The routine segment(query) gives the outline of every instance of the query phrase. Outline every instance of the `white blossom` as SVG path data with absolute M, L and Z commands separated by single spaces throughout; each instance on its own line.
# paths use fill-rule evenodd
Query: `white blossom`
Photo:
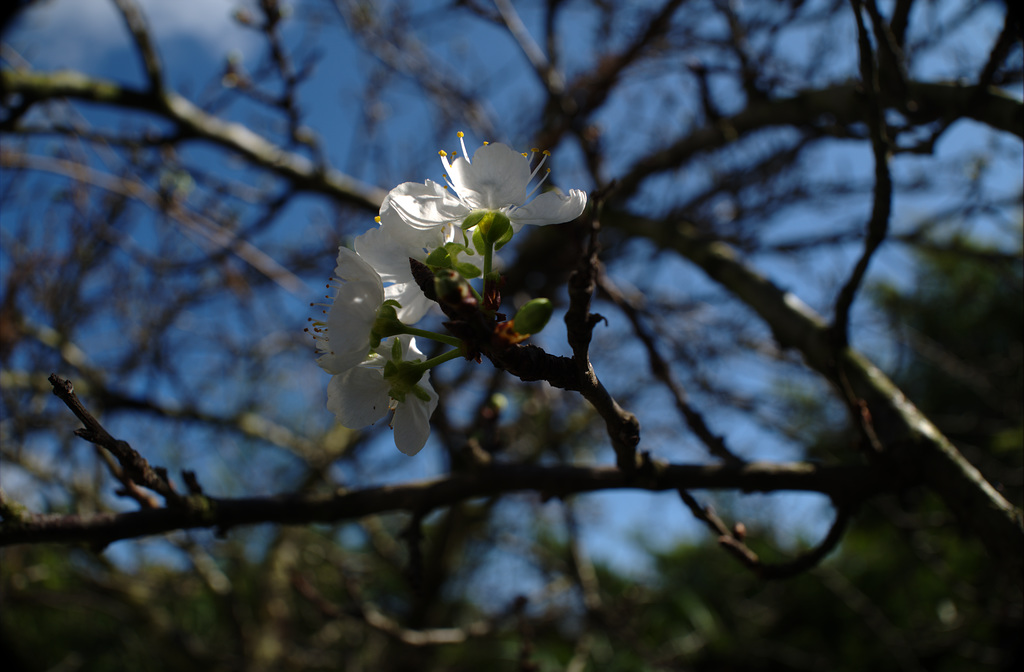
M 412 336 L 403 335 L 385 340 L 358 365 L 332 378 L 328 386 L 327 408 L 336 415 L 339 422 L 346 427 L 357 428 L 372 424 L 393 412 L 388 425 L 393 428 L 396 447 L 406 455 L 414 455 L 422 449 L 430 433 L 429 420 L 438 403 L 438 397 L 429 382 L 429 372 L 424 372 L 419 380 L 411 381 L 400 374 L 388 376 L 389 363 L 409 362 L 424 359 Z
M 442 163 L 447 171 L 448 190 L 430 180 L 423 184 L 405 183 L 393 189 L 389 196 L 392 205 L 405 222 L 414 228 L 427 229 L 453 223 L 459 224 L 473 211 L 499 211 L 510 219 L 514 231 L 518 232 L 524 225 L 546 225 L 570 221 L 583 213 L 587 198 L 583 191 L 574 189 L 567 195 L 552 190 L 533 197 L 546 178 L 547 170 L 540 180 L 536 179 L 546 161 L 548 153 L 533 151 L 543 156 L 531 171 L 531 155 L 520 153 L 501 143 L 486 144 L 476 150 L 471 161 L 466 155 L 465 144 L 462 140 L 463 155 L 449 161 L 447 153 L 441 152 Z M 528 193 L 531 182 L 535 185 Z

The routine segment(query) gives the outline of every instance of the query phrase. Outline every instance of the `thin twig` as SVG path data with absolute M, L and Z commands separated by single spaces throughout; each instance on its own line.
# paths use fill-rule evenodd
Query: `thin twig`
M 53 393 L 76 415 L 85 427 L 74 431 L 75 435 L 104 448 L 116 457 L 127 478 L 134 482 L 162 495 L 168 503 L 177 503 L 182 498 L 175 491 L 167 479 L 162 477 L 145 459 L 126 442 L 114 438 L 83 405 L 76 395 L 70 382 L 59 377 L 55 374 L 51 374 L 48 379 L 53 388 Z
M 861 12 L 861 3 L 857 0 L 851 0 L 857 25 L 861 75 L 868 106 L 867 119 L 875 162 L 875 186 L 872 213 L 868 223 L 863 252 L 850 276 L 837 297 L 832 327 L 832 333 L 837 349 L 846 346 L 849 340 L 849 314 L 857 292 L 863 280 L 873 256 L 884 241 L 888 232 L 893 189 L 889 166 L 891 151 L 881 98 L 880 74 L 872 52 L 871 45 Z
M 573 353 L 573 361 L 582 381 L 580 392 L 594 407 L 605 422 L 619 468 L 630 473 L 638 467 L 636 449 L 640 438 L 640 425 L 635 415 L 623 409 L 608 392 L 598 378 L 589 359 L 589 349 L 594 327 L 605 319 L 600 315 L 590 313 L 590 307 L 599 274 L 598 246 L 599 217 L 601 197 L 596 195 L 590 216 L 588 243 L 582 254 L 577 268 L 570 276 L 568 283 L 570 302 L 564 318 L 567 329 L 567 338 Z
M 687 424 L 694 433 L 705 445 L 710 453 L 730 464 L 740 464 L 744 461 L 725 445 L 724 438 L 713 433 L 700 413 L 689 403 L 685 389 L 674 375 L 668 363 L 660 353 L 652 335 L 643 325 L 638 309 L 615 285 L 603 272 L 598 278 L 598 285 L 608 298 L 620 308 L 633 325 L 634 332 L 647 350 L 651 374 L 668 389 L 677 408 Z
M 684 490 L 679 490 L 680 496 L 695 517 L 705 523 L 712 532 L 719 535 L 719 544 L 726 549 L 745 566 L 764 579 L 785 579 L 809 570 L 816 566 L 830 553 L 836 548 L 846 529 L 851 516 L 851 510 L 846 506 L 836 504 L 836 517 L 826 537 L 814 548 L 785 563 L 764 563 L 743 541 L 745 535 L 738 525 L 730 530 L 711 508 L 701 506 L 694 497 Z
M 159 94 L 164 88 L 164 82 L 161 62 L 151 39 L 150 31 L 145 17 L 140 8 L 133 0 L 114 0 L 132 36 L 143 62 L 152 93 Z
M 403 627 L 393 619 L 384 614 L 371 603 L 363 600 L 357 584 L 346 576 L 345 585 L 355 604 L 355 613 L 342 609 L 324 597 L 306 577 L 296 572 L 292 578 L 292 585 L 298 593 L 320 611 L 323 616 L 330 619 L 339 619 L 347 616 L 360 618 L 369 626 L 407 645 L 417 647 L 460 644 L 471 638 L 480 638 L 493 632 L 493 625 L 485 621 L 478 621 L 464 627 L 439 628 L 416 630 Z

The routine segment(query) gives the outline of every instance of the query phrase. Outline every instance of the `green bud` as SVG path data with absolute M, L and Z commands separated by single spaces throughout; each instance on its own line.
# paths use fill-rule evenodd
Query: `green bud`
M 513 232 L 509 218 L 503 212 L 486 210 L 477 210 L 470 213 L 463 222 L 462 227 L 464 231 L 474 228 L 473 239 L 474 246 L 482 255 L 484 249 L 496 245 L 500 247 L 510 240 Z
M 506 215 L 500 212 L 491 211 L 479 222 L 478 227 L 486 243 L 495 244 L 510 234 L 512 229 L 510 220 Z
M 474 228 L 472 235 L 472 243 L 477 252 L 482 255 L 486 255 L 488 247 L 481 231 L 479 228 Z
M 512 322 L 513 329 L 517 333 L 523 335 L 535 334 L 542 330 L 549 320 L 553 312 L 553 305 L 547 298 L 538 298 L 528 302 L 517 312 Z

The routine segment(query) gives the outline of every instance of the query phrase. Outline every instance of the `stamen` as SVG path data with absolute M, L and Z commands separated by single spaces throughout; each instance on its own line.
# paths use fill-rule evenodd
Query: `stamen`
M 531 171 L 530 180 L 533 180 L 550 155 L 550 153 L 547 149 L 540 153 L 540 150 L 535 149 L 531 151 L 542 154 L 542 158 L 535 168 Z
M 449 161 L 447 152 L 443 150 L 439 150 L 438 154 L 441 158 L 443 166 L 445 167 L 446 171 L 451 172 L 451 166 Z
M 464 137 L 464 133 L 461 131 L 457 132 L 457 137 L 459 138 L 463 154 L 466 158 L 468 162 L 469 159 L 469 155 L 465 145 Z
M 447 190 L 447 189 L 451 188 L 452 190 L 457 192 L 452 182 L 447 174 L 443 174 L 443 177 L 446 184 L 443 188 Z
M 545 173 L 544 177 L 540 180 L 537 183 L 531 191 L 527 195 L 525 200 L 529 201 L 532 196 L 533 196 L 546 180 L 549 175 L 552 169 L 548 168 Z

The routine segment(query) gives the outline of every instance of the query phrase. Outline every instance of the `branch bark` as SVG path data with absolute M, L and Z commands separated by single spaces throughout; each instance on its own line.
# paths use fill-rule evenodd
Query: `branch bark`
M 309 495 L 230 499 L 191 495 L 176 507 L 87 516 L 67 515 L 22 514 L 0 522 L 0 546 L 46 543 L 85 543 L 100 547 L 119 540 L 158 535 L 183 529 L 215 528 L 222 533 L 233 527 L 265 523 L 304 525 L 312 523 L 334 523 L 382 513 L 406 511 L 422 515 L 434 509 L 477 497 L 489 497 L 517 492 L 535 492 L 544 498 L 561 497 L 590 492 L 630 488 L 653 491 L 688 489 L 736 489 L 746 492 L 773 492 L 783 490 L 818 492 L 843 501 L 858 501 L 889 488 L 874 469 L 863 466 L 828 467 L 806 463 L 751 463 L 744 465 L 691 465 L 650 462 L 631 474 L 614 467 L 498 465 L 419 482 L 370 488 L 326 496 Z

